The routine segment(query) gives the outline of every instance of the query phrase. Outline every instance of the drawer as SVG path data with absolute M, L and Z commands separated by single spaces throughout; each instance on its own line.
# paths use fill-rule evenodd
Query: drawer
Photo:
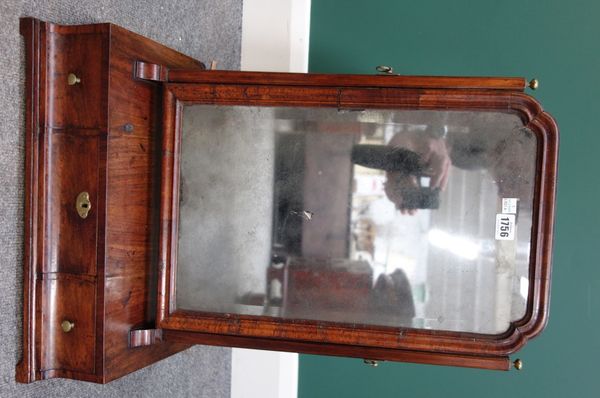
M 100 211 L 98 190 L 99 182 L 99 154 L 100 138 L 98 132 L 77 130 L 49 130 L 47 140 L 49 145 L 47 162 L 49 171 L 46 182 L 48 199 L 48 203 L 46 216 L 48 220 L 46 229 L 47 259 L 44 264 L 43 272 L 47 273 L 62 272 L 76 274 L 96 275 L 98 223 Z M 78 196 L 87 191 L 88 203 L 79 205 L 88 206 L 85 219 L 78 212 Z
M 43 304 L 45 315 L 42 319 L 42 355 L 42 370 L 66 370 L 92 374 L 95 370 L 95 326 L 96 286 L 94 281 L 61 275 L 53 275 L 53 279 L 40 280 L 42 295 L 46 300 Z M 62 322 L 68 322 L 72 324 L 72 328 L 63 330 Z
M 46 127 L 55 128 L 107 128 L 108 48 L 107 40 L 104 40 L 104 33 L 81 35 L 73 35 L 54 33 L 49 33 L 48 42 L 48 55 L 55 62 L 50 62 L 48 66 L 48 87 L 51 92 L 48 97 L 52 103 L 49 103 Z M 69 82 L 69 74 L 76 76 L 78 80 Z

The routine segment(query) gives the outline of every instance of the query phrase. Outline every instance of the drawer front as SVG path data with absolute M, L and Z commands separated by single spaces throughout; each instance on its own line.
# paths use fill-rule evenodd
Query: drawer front
M 41 340 L 43 348 L 41 362 L 43 371 L 52 370 L 65 370 L 84 373 L 95 373 L 95 318 L 96 288 L 95 283 L 86 280 L 73 277 L 57 276 L 56 279 L 47 279 L 39 281 L 45 300 L 43 304 L 44 311 Z
M 47 261 L 45 261 L 43 272 L 48 273 L 62 272 L 76 274 L 96 275 L 97 243 L 98 231 L 99 197 L 98 193 L 99 179 L 99 155 L 100 137 L 92 131 L 70 130 L 62 131 L 48 130 L 48 139 L 49 146 L 47 163 L 49 171 L 47 179 L 48 206 L 46 216 L 48 220 L 46 240 L 47 246 Z
M 47 87 L 50 91 L 46 126 L 53 128 L 107 128 L 107 76 L 108 42 L 105 38 L 105 34 L 65 35 L 54 33 L 49 33 L 48 47 L 49 57 L 54 61 L 48 63 L 48 77 L 51 84 Z

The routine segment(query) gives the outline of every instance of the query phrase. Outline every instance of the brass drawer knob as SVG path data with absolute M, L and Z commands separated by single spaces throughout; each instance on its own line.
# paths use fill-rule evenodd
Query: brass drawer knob
M 70 86 L 78 84 L 81 82 L 80 78 L 75 75 L 74 73 L 69 73 L 67 77 L 67 81 Z
M 89 193 L 84 191 L 84 192 L 79 193 L 79 194 L 76 199 L 76 208 L 77 212 L 82 219 L 83 219 L 87 218 L 88 214 L 91 209 L 91 204 L 90 200 Z
M 61 327 L 63 331 L 63 332 L 68 333 L 75 327 L 75 323 L 68 320 L 63 320 L 61 323 Z

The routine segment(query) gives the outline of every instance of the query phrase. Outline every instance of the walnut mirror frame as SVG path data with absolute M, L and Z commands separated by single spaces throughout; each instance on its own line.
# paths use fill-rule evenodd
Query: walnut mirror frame
M 22 382 L 61 377 L 105 383 L 196 344 L 229 346 L 490 369 L 507 370 L 512 366 L 509 357 L 542 331 L 548 319 L 558 144 L 558 127 L 535 99 L 523 93 L 527 83 L 523 78 L 428 77 L 385 75 L 336 75 L 207 71 L 202 63 L 111 24 L 60 26 L 25 17 L 20 23 L 26 46 L 26 191 L 24 285 L 23 358 L 17 368 L 17 379 Z M 523 313 L 501 333 L 475 333 L 466 331 L 285 316 L 178 308 L 177 281 L 183 124 L 185 109 L 190 106 L 249 109 L 276 109 L 280 112 L 351 112 L 369 110 L 376 112 L 463 112 L 507 114 L 520 122 L 534 138 L 531 219 Z

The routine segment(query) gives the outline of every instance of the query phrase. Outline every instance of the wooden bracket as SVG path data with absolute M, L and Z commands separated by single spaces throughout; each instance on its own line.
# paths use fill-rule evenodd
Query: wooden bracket
M 148 346 L 162 342 L 162 329 L 140 329 L 138 330 L 131 330 L 129 336 L 129 347 L 132 348 L 146 346 Z
M 169 69 L 166 66 L 158 64 L 150 63 L 142 61 L 136 61 L 134 65 L 134 75 L 136 79 L 146 80 L 159 82 L 163 82 L 168 80 Z

